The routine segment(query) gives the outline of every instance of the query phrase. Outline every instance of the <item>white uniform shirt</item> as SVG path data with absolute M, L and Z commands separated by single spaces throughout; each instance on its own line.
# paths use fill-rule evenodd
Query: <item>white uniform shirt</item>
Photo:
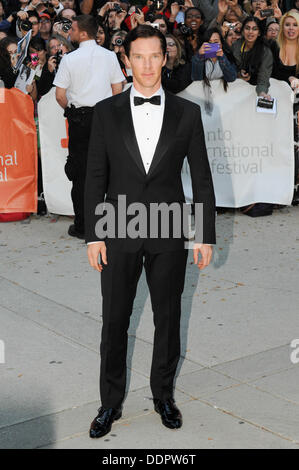
M 68 101 L 68 107 L 72 104 L 76 107 L 88 106 L 92 107 L 98 102 L 113 95 L 112 94 L 111 84 L 123 82 L 124 77 L 118 62 L 116 54 L 96 44 L 95 40 L 81 41 L 79 48 L 72 52 L 63 56 L 54 81 L 54 85 L 67 90 L 66 94 Z
M 161 131 L 165 106 L 165 94 L 162 86 L 153 96 L 161 96 L 161 105 L 154 105 L 147 102 L 141 105 L 137 106 L 134 105 L 134 97 L 137 96 L 146 98 L 136 90 L 132 84 L 130 95 L 130 101 L 133 123 L 137 141 L 146 173 L 148 173 L 155 151 Z

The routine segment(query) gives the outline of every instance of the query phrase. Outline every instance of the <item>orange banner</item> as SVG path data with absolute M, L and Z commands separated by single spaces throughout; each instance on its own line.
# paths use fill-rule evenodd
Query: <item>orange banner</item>
M 37 212 L 37 136 L 34 118 L 34 106 L 31 98 L 16 88 L 1 90 L 3 94 L 0 104 L 0 213 L 25 212 Z

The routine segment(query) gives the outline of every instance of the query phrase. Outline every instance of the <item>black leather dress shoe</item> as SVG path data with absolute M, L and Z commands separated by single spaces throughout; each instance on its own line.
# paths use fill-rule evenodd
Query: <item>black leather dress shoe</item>
M 98 438 L 103 436 L 109 433 L 111 429 L 112 425 L 114 421 L 119 419 L 122 415 L 121 409 L 108 408 L 108 409 L 101 407 L 98 411 L 97 417 L 92 421 L 90 429 L 90 438 Z
M 83 232 L 79 232 L 76 228 L 74 224 L 73 224 L 69 226 L 68 233 L 71 236 L 76 237 L 80 239 L 85 239 L 85 234 Z
M 165 401 L 163 401 L 154 398 L 154 408 L 156 412 L 160 414 L 163 425 L 169 428 L 174 429 L 179 429 L 182 425 L 182 417 L 181 413 L 175 404 L 174 400 L 171 398 Z

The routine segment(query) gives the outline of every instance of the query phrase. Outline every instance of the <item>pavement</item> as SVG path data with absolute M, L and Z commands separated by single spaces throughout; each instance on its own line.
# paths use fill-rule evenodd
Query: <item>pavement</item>
M 128 390 L 122 418 L 113 424 L 111 432 L 101 439 L 90 439 L 88 435 L 89 426 L 100 405 L 98 387 L 101 310 L 100 275 L 88 266 L 85 243 L 66 235 L 71 218 L 33 217 L 27 221 L 0 224 L 0 316 L 0 381 L 0 449 L 201 449 L 240 448 L 299 449 L 299 348 L 299 338 L 299 300 L 298 277 L 299 245 L 299 206 L 276 209 L 273 216 L 253 219 L 236 211 L 217 215 L 217 241 L 212 265 L 200 273 L 193 264 L 190 252 L 182 305 L 181 356 L 176 382 L 175 400 L 183 415 L 183 427 L 178 430 L 170 430 L 162 426 L 159 415 L 154 412 L 149 383 L 153 333 L 151 305 L 144 276 L 140 280 L 129 332 L 128 371 Z

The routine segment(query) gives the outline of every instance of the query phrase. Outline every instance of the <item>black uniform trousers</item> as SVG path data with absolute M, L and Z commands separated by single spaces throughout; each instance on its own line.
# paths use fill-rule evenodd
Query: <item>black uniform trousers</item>
M 100 352 L 101 353 L 100 388 L 102 405 L 106 408 L 120 408 L 124 398 L 126 385 L 126 368 L 128 329 L 138 282 L 144 265 L 151 300 L 155 330 L 152 363 L 150 375 L 150 384 L 153 396 L 164 401 L 173 396 L 173 385 L 176 369 L 180 355 L 180 332 L 181 296 L 183 292 L 188 251 L 184 249 L 177 251 L 173 251 L 158 253 L 149 253 L 142 248 L 136 252 L 130 253 L 115 251 L 107 246 L 107 260 L 108 264 L 104 266 L 101 276 L 101 280 L 103 303 L 103 322 Z
M 85 183 L 89 142 L 93 113 L 93 108 L 74 108 L 68 112 L 69 153 L 65 167 L 65 172 L 69 180 L 72 181 L 72 186 L 71 195 L 75 217 L 74 223 L 77 231 L 83 233 L 85 232 L 84 223 L 84 201 Z

